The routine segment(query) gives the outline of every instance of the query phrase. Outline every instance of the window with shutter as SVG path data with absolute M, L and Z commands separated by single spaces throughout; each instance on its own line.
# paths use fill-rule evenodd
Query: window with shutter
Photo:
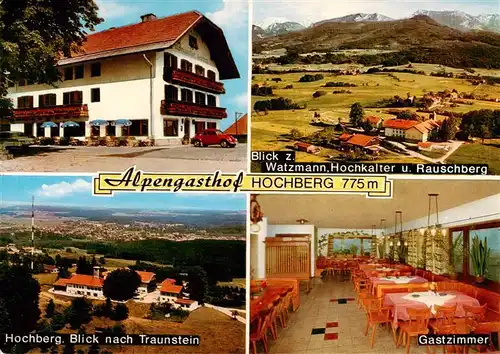
M 200 92 L 196 92 L 195 95 L 195 103 L 202 105 L 204 105 L 206 104 L 205 99 L 205 94 L 204 94 Z
M 210 70 L 208 70 L 207 75 L 208 78 L 213 81 L 216 81 L 216 75 L 214 71 Z
M 192 63 L 188 61 L 183 59 L 182 61 L 181 59 L 181 69 L 184 71 L 192 72 Z
M 178 101 L 178 88 L 172 85 L 165 85 L 165 99 L 169 101 Z
M 198 65 L 195 66 L 195 71 L 197 75 L 204 76 L 205 76 L 205 70 L 202 66 Z
M 178 67 L 178 62 L 177 57 L 169 53 L 165 53 L 164 56 L 164 66 L 168 68 L 177 69 Z

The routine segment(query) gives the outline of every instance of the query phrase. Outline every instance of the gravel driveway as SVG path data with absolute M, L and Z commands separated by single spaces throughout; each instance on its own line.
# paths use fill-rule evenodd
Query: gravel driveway
M 0 161 L 0 172 L 14 172 L 79 172 L 94 173 L 100 171 L 116 172 L 125 170 L 132 165 L 147 172 L 190 172 L 194 173 L 211 172 L 218 170 L 225 172 L 236 172 L 247 169 L 247 144 L 240 144 L 234 148 L 222 148 L 218 146 L 199 148 L 188 146 L 135 147 L 57 147 L 33 146 L 22 152 L 14 152 L 14 159 L 4 161 Z

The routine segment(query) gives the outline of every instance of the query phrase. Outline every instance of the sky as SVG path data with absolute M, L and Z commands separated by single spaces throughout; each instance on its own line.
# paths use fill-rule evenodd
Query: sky
M 471 15 L 477 15 L 485 13 L 491 14 L 500 13 L 500 1 L 496 0 L 478 0 L 474 1 L 446 0 L 419 1 L 409 0 L 289 0 L 253 0 L 253 24 L 269 23 L 273 17 L 284 18 L 290 21 L 295 21 L 307 25 L 323 20 L 347 15 L 355 13 L 378 13 L 395 19 L 409 17 L 418 10 L 431 10 L 435 11 L 452 10 L 456 10 L 465 12 Z
M 150 210 L 215 210 L 242 211 L 246 210 L 246 198 L 245 194 L 193 193 L 117 193 L 112 197 L 92 196 L 92 177 L 84 176 L 16 176 L 0 176 L 0 206 L 25 205 L 31 205 L 32 196 L 35 196 L 35 205 L 53 206 L 113 208 L 128 208 Z
M 227 108 L 228 118 L 220 122 L 223 130 L 234 123 L 235 112 L 247 113 L 248 109 L 248 78 L 249 26 L 248 18 L 249 14 L 247 0 L 147 0 L 140 1 L 126 0 L 95 0 L 99 8 L 99 14 L 105 21 L 96 27 L 98 31 L 139 22 L 141 14 L 154 13 L 158 18 L 193 10 L 197 10 L 206 16 L 223 30 L 239 71 L 241 78 L 223 81 L 227 92 L 221 98 L 221 106 Z

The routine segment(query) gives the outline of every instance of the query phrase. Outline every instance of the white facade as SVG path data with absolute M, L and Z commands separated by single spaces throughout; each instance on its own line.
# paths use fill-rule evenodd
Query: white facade
M 196 310 L 199 306 L 198 302 L 197 301 L 193 301 L 188 304 L 186 303 L 179 304 L 181 303 L 177 303 L 176 302 L 175 307 L 178 308 L 185 310 L 190 311 L 190 312 Z
M 79 295 L 93 298 L 97 298 L 101 299 L 104 298 L 102 287 L 98 287 L 82 285 L 71 284 L 67 284 L 66 288 L 66 292 L 71 295 Z
M 159 302 L 165 302 L 173 304 L 175 304 L 175 301 L 179 298 L 179 294 L 178 294 L 162 292 L 160 293 Z
M 165 85 L 169 84 L 164 79 L 164 53 L 170 53 L 176 56 L 179 70 L 183 59 L 191 62 L 193 74 L 197 65 L 203 67 L 206 74 L 209 70 L 215 73 L 215 80 L 219 81 L 219 73 L 215 63 L 211 58 L 208 47 L 194 30 L 191 30 L 170 48 L 162 51 L 153 51 L 106 58 L 77 64 L 62 66 L 61 72 L 64 79 L 64 69 L 73 68 L 73 76 L 77 67 L 84 66 L 83 78 L 68 80 L 56 83 L 56 88 L 49 85 L 36 85 L 17 86 L 9 88 L 8 98 L 13 100 L 14 108 L 18 108 L 18 97 L 32 96 L 33 108 L 39 108 L 39 95 L 56 94 L 56 106 L 62 106 L 64 93 L 78 91 L 82 93 L 82 104 L 88 106 L 88 116 L 59 118 L 48 116 L 19 118 L 12 122 L 9 130 L 27 133 L 36 136 L 68 136 L 61 124 L 66 121 L 72 121 L 81 124 L 76 134 L 73 128 L 71 137 L 82 139 L 91 135 L 103 137 L 108 135 L 117 137 L 128 135 L 143 138 L 153 137 L 159 143 L 179 142 L 186 134 L 190 138 L 194 136 L 196 127 L 194 122 L 198 122 L 198 131 L 203 122 L 204 129 L 208 127 L 220 129 L 220 119 L 177 115 L 161 115 L 161 103 L 165 98 Z M 121 119 L 130 120 L 134 125 L 129 128 L 106 126 L 92 127 L 90 122 L 97 119 L 111 122 Z M 192 90 L 193 103 L 197 92 L 205 93 L 205 106 L 207 102 L 207 94 L 215 96 L 216 108 L 220 103 L 219 94 L 208 92 L 179 84 L 171 84 L 178 88 L 178 100 L 181 101 L 181 88 Z M 59 128 L 41 128 L 36 126 L 46 121 L 50 121 L 59 124 Z M 100 63 L 100 76 L 91 76 L 91 64 Z M 166 135 L 164 126 L 167 119 L 178 127 Z M 189 36 L 197 38 L 198 48 L 194 49 L 189 44 Z M 92 90 L 99 90 L 99 102 L 92 102 Z
M 386 127 L 385 130 L 385 136 L 391 137 L 405 138 L 405 131 L 407 130 L 395 128 L 390 128 Z

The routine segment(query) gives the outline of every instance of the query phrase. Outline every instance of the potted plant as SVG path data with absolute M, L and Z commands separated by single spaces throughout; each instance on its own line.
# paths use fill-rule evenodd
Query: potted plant
M 487 238 L 482 242 L 476 234 L 473 238 L 472 243 L 470 250 L 470 256 L 473 269 L 475 277 L 475 281 L 480 284 L 484 282 L 491 250 L 487 244 Z
M 183 139 L 182 140 L 182 145 L 189 145 L 190 143 L 190 139 L 188 135 L 184 135 Z

